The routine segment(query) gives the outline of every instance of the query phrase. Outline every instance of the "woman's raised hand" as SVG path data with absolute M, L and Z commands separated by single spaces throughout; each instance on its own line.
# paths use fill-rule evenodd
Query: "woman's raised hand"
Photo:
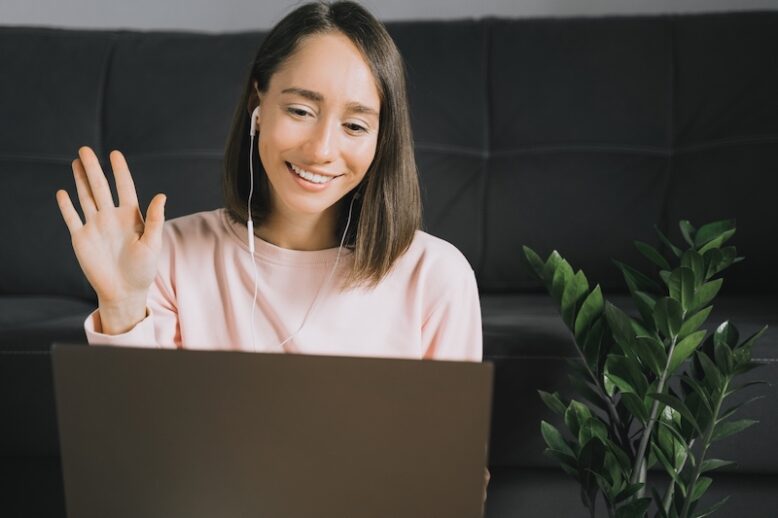
M 103 332 L 109 334 L 124 333 L 145 317 L 147 293 L 156 273 L 161 248 L 165 198 L 164 194 L 157 194 L 149 204 L 144 222 L 138 203 L 135 187 L 124 156 L 118 151 L 111 152 L 110 160 L 115 180 L 119 203 L 115 205 L 107 179 L 94 152 L 88 147 L 82 147 L 72 165 L 80 205 L 85 219 L 83 223 L 66 190 L 59 190 L 56 194 L 58 205 L 71 236 L 73 248 L 81 268 L 97 295 Z

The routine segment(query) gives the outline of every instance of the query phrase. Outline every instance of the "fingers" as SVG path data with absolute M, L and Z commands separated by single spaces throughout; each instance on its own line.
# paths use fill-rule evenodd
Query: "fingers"
M 58 205 L 66 225 L 70 233 L 72 234 L 83 226 L 83 224 L 67 192 L 63 190 L 58 190 L 56 194 Z
M 126 161 L 122 153 L 118 151 L 112 151 L 110 154 L 110 160 L 116 184 L 119 201 L 119 205 L 125 206 L 138 206 L 138 201 L 135 186 Z
M 146 243 L 151 248 L 157 248 L 161 245 L 163 224 L 164 224 L 164 207 L 167 197 L 163 194 L 157 194 L 150 202 L 146 215 L 144 232 L 140 239 L 141 241 Z
M 80 148 L 78 152 L 81 164 L 87 178 L 94 202 L 97 210 L 114 206 L 114 204 L 109 185 L 96 156 L 91 148 L 85 146 Z
M 80 205 L 86 219 L 88 220 L 96 213 L 97 209 L 85 171 L 81 162 L 79 159 L 75 159 L 72 163 L 72 167 Z

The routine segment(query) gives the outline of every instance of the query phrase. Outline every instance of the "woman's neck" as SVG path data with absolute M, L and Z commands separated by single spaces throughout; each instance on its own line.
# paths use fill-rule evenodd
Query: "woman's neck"
M 264 222 L 256 228 L 255 235 L 263 240 L 282 248 L 293 250 L 308 251 L 322 250 L 337 247 L 338 243 L 334 236 L 336 211 L 331 209 L 322 214 L 304 215 L 302 216 L 298 214 L 293 217 L 277 210 L 272 212 Z

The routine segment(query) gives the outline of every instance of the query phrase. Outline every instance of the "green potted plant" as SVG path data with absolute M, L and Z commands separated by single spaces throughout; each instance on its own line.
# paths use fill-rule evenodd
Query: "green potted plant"
M 527 260 L 558 305 L 563 320 L 572 333 L 579 358 L 570 361 L 572 386 L 577 395 L 567 401 L 557 393 L 538 392 L 548 408 L 563 417 L 566 430 L 560 430 L 543 420 L 540 430 L 547 445 L 546 454 L 557 460 L 563 470 L 580 482 L 582 502 L 594 517 L 597 500 L 603 500 L 610 518 L 647 517 L 653 502 L 657 518 L 697 518 L 711 514 L 725 504 L 727 497 L 704 511 L 697 510 L 698 503 L 712 482 L 712 471 L 734 463 L 708 457 L 711 444 L 754 425 L 755 420 L 730 418 L 743 404 L 727 407 L 724 402 L 734 393 L 762 381 L 738 385 L 735 378 L 759 365 L 751 361 L 752 347 L 767 327 L 741 341 L 735 325 L 724 321 L 710 336 L 702 327 L 712 309 L 712 302 L 722 286 L 721 272 L 740 259 L 734 246 L 724 246 L 735 233 L 735 221 L 717 221 L 695 229 L 689 221 L 680 221 L 680 229 L 688 248 L 682 251 L 657 229 L 670 258 L 644 242 L 635 242 L 638 251 L 654 266 L 654 277 L 617 261 L 636 309 L 632 316 L 605 300 L 599 285 L 592 287 L 582 271 L 575 271 L 555 250 L 544 262 L 531 248 L 523 247 Z M 670 476 L 667 487 L 647 487 L 646 470 L 659 465 Z

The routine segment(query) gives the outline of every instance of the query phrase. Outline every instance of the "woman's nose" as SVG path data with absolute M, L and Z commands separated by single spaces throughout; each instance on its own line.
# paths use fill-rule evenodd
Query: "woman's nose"
M 323 120 L 316 124 L 306 142 L 306 154 L 308 159 L 313 162 L 322 163 L 330 162 L 334 160 L 337 149 L 336 134 L 333 130 L 333 124 Z

